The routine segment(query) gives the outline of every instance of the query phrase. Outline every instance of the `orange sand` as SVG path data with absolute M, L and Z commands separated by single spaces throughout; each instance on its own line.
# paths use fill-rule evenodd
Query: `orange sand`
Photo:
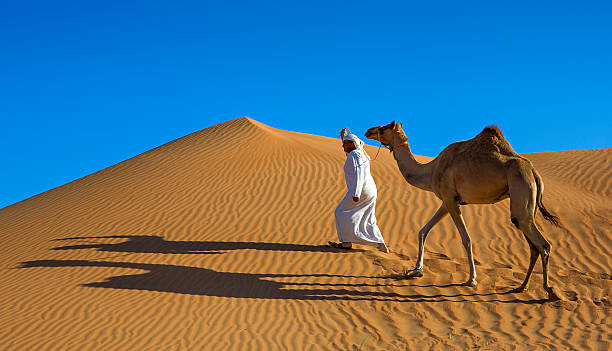
M 508 199 L 495 205 L 464 207 L 464 215 L 474 243 L 479 287 L 457 286 L 468 278 L 468 266 L 459 235 L 447 216 L 429 235 L 425 260 L 426 276 L 417 280 L 395 280 L 391 275 L 413 267 L 417 252 L 417 234 L 440 203 L 432 194 L 410 186 L 403 180 L 390 154 L 383 151 L 371 168 L 379 190 L 377 215 L 381 229 L 393 253 L 385 255 L 368 246 L 347 253 L 321 246 L 336 238 L 332 212 L 345 191 L 342 169 L 345 156 L 337 139 L 278 130 L 244 117 L 199 131 L 101 171 L 0 210 L 2 280 L 0 286 L 0 350 L 465 350 L 469 349 L 522 350 L 582 349 L 605 350 L 612 348 L 612 200 L 612 149 L 527 154 L 544 178 L 544 203 L 563 220 L 567 230 L 555 228 L 538 216 L 538 220 L 553 247 L 551 262 L 552 283 L 569 297 L 569 301 L 546 302 L 539 262 L 527 293 L 507 293 L 522 282 L 528 262 L 528 245 L 509 220 Z M 371 156 L 377 150 L 367 147 Z

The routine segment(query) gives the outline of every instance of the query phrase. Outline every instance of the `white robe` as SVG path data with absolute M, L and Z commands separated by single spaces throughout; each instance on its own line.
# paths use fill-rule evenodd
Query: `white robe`
M 370 163 L 363 151 L 357 149 L 348 153 L 344 168 L 345 178 L 348 190 L 346 194 L 341 202 L 334 212 L 338 237 L 341 242 L 347 242 L 363 244 L 378 244 L 385 242 L 378 227 L 375 215 L 375 207 L 377 195 L 377 191 L 375 183 L 370 173 Z M 358 202 L 353 201 L 353 197 L 360 197 Z

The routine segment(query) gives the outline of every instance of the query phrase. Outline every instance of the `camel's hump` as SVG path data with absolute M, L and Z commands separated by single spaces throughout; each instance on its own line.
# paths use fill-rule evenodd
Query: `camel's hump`
M 479 135 L 481 135 L 491 137 L 496 137 L 501 139 L 505 139 L 505 138 L 500 128 L 496 125 L 490 125 L 485 127 Z
M 496 124 L 487 126 L 473 139 L 476 144 L 474 145 L 479 145 L 478 148 L 483 148 L 487 149 L 490 147 L 494 147 L 497 152 L 501 152 L 503 154 L 512 155 L 516 154 L 508 142 L 500 129 Z
M 489 125 L 484 128 L 474 139 L 479 142 L 491 142 L 497 143 L 506 141 L 505 137 L 500 129 L 497 125 Z

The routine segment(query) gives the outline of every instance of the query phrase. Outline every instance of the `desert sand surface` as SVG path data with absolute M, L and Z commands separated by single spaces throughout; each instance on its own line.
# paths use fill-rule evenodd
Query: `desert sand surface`
M 427 240 L 424 277 L 412 280 L 393 278 L 415 264 L 419 229 L 429 220 L 441 202 L 431 193 L 412 187 L 403 180 L 391 155 L 384 149 L 371 168 L 378 187 L 377 219 L 392 253 L 386 255 L 369 246 L 347 251 L 326 247 L 327 240 L 337 240 L 332 212 L 346 192 L 342 170 L 345 157 L 338 139 L 279 130 L 244 117 L 198 131 L 110 167 L 0 210 L 1 263 L 0 350 L 327 350 L 608 350 L 612 348 L 612 149 L 588 150 L 526 154 L 544 178 L 544 204 L 560 217 L 566 228 L 553 227 L 538 214 L 537 221 L 553 247 L 550 266 L 552 283 L 568 297 L 566 301 L 547 302 L 539 260 L 527 293 L 509 293 L 523 280 L 529 260 L 528 244 L 510 222 L 508 199 L 494 205 L 465 205 L 462 210 L 473 241 L 479 285 L 474 288 L 460 285 L 468 278 L 468 262 L 459 236 L 449 216 L 433 229 Z M 367 150 L 372 157 L 377 149 L 368 145 Z

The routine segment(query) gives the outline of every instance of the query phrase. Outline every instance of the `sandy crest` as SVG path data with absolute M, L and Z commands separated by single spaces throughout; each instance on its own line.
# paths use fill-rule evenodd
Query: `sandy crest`
M 323 244 L 336 238 L 332 212 L 346 190 L 341 169 L 345 157 L 337 139 L 278 130 L 247 118 L 239 118 L 199 131 L 88 176 L 0 210 L 2 280 L 0 286 L 0 350 L 442 350 L 491 349 L 502 350 L 611 349 L 612 333 L 612 254 L 612 149 L 526 154 L 543 176 L 545 205 L 560 216 L 567 229 L 556 228 L 537 218 L 553 247 L 551 262 L 552 282 L 570 298 L 567 302 L 545 302 L 539 262 L 527 293 L 507 293 L 522 281 L 528 262 L 528 246 L 511 224 L 507 200 L 492 206 L 465 206 L 464 215 L 474 243 L 479 285 L 476 289 L 458 285 L 468 279 L 467 263 L 459 236 L 448 218 L 434 228 L 428 239 L 425 262 L 426 276 L 417 280 L 394 280 L 391 275 L 414 266 L 418 230 L 431 216 L 440 203 L 432 194 L 412 187 L 403 180 L 390 154 L 384 150 L 371 168 L 379 190 L 377 214 L 381 229 L 393 253 L 386 255 L 366 246 L 348 253 L 327 248 Z M 372 156 L 377 148 L 366 148 Z

